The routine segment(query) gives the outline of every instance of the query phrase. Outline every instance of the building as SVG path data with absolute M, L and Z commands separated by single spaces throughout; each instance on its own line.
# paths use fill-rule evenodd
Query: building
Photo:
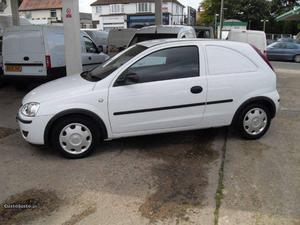
M 42 23 L 40 24 L 47 23 L 61 23 L 62 21 L 62 0 L 23 0 L 19 8 L 20 16 L 24 16 L 26 18 L 30 20 L 34 23 Z
M 92 12 L 93 26 L 102 30 L 107 30 L 119 28 L 138 28 L 155 24 L 155 4 L 154 0 L 98 0 L 91 4 L 92 8 Z M 163 11 L 163 25 L 176 25 L 184 23 L 184 6 L 179 1 L 175 0 L 163 0 L 162 13 Z
M 189 6 L 187 8 L 187 13 L 186 24 L 191 26 L 195 26 L 196 24 L 197 10 Z
M 63 22 L 62 17 L 62 0 L 23 0 L 19 8 L 20 16 L 22 16 L 28 19 L 34 24 L 55 24 L 62 25 Z M 80 13 L 80 22 L 81 28 L 91 28 L 92 26 L 92 14 L 88 13 Z

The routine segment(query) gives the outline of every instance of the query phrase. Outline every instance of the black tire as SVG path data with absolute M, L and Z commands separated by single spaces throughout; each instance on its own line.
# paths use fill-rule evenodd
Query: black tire
M 236 123 L 237 128 L 241 137 L 248 140 L 255 140 L 260 138 L 265 135 L 265 134 L 268 130 L 270 126 L 272 118 L 271 119 L 271 114 L 269 108 L 263 104 L 259 103 L 254 103 L 247 106 L 243 109 L 241 111 L 238 116 Z M 256 134 L 249 134 L 244 126 L 244 120 L 248 112 L 255 109 L 260 109 L 264 111 L 267 117 L 267 123 L 265 127 L 260 133 Z
M 78 159 L 86 157 L 90 155 L 95 149 L 96 144 L 98 143 L 101 137 L 100 131 L 99 130 L 93 120 L 87 117 L 79 115 L 73 115 L 75 116 L 70 116 L 64 117 L 60 119 L 56 122 L 51 130 L 50 143 L 53 148 L 61 153 L 63 157 L 70 159 Z M 74 123 L 79 124 L 81 124 L 88 128 L 91 134 L 91 137 L 89 137 L 91 141 L 90 146 L 83 152 L 79 154 L 78 155 L 75 151 L 74 154 L 67 151 L 61 146 L 60 141 L 60 135 L 63 129 L 67 126 Z

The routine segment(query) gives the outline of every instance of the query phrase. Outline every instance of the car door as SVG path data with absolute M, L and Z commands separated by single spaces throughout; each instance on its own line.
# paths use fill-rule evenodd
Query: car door
M 207 86 L 206 77 L 200 76 L 199 53 L 199 48 L 195 45 L 184 46 L 164 48 L 153 52 L 132 64 L 129 68 L 122 72 L 109 90 L 109 113 L 112 130 L 114 135 L 139 132 L 137 134 L 155 133 L 161 131 L 166 131 L 179 130 L 191 127 L 201 127 L 205 106 L 207 91 Z M 125 75 L 134 76 L 138 76 L 139 80 L 134 82 L 123 82 Z
M 107 58 L 108 57 L 104 54 L 99 53 L 97 46 L 94 43 L 89 37 L 84 36 L 83 38 L 84 40 L 84 49 L 82 61 L 83 65 L 83 69 L 84 71 L 88 71 L 91 70 L 99 65 L 104 62 Z

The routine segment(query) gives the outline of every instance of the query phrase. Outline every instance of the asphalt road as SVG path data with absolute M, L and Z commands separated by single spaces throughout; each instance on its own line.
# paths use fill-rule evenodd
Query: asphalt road
M 73 225 L 77 224 L 96 225 L 190 224 L 209 225 L 248 225 L 252 224 L 263 225 L 300 225 L 300 139 L 300 77 L 298 64 L 272 62 L 278 74 L 278 87 L 282 100 L 282 107 L 266 136 L 259 141 L 246 141 L 241 139 L 230 129 L 222 128 L 188 132 L 121 139 L 102 143 L 93 156 L 80 160 L 65 160 L 50 149 L 32 146 L 24 142 L 16 129 L 15 115 L 24 93 L 7 86 L 0 91 L 0 225 L 17 224 Z M 4 207 L 4 203 L 36 204 L 36 209 L 9 210 Z

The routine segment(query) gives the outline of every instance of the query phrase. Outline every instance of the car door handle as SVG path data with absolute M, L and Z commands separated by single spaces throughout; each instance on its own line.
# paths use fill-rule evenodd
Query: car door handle
M 88 57 L 89 60 L 92 60 L 92 57 Z
M 202 93 L 203 89 L 201 86 L 195 86 L 191 88 L 191 93 L 196 94 Z

